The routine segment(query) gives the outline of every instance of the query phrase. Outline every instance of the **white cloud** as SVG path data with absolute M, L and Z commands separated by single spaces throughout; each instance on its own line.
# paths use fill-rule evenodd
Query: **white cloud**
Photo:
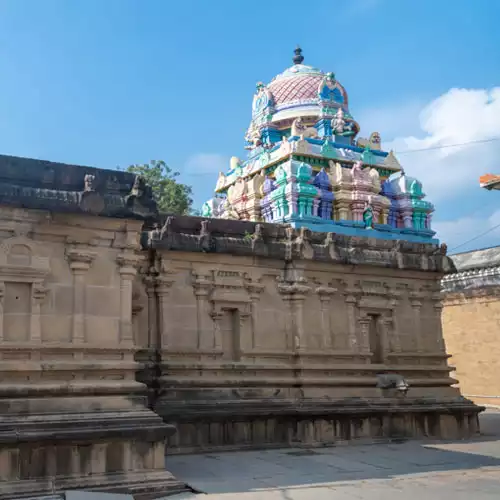
M 360 136 L 367 138 L 372 132 L 377 131 L 382 134 L 382 139 L 392 138 L 406 134 L 410 134 L 419 129 L 419 116 L 425 105 L 422 101 L 413 100 L 408 102 L 396 103 L 385 106 L 363 109 L 359 112 L 355 112 L 355 118 L 361 126 Z
M 383 144 L 384 149 L 393 149 L 409 175 L 414 176 L 423 182 L 424 189 L 432 201 L 449 199 L 469 189 L 478 187 L 479 175 L 500 170 L 500 141 L 485 142 L 454 147 L 442 147 L 478 141 L 487 141 L 500 136 L 500 86 L 490 90 L 482 89 L 452 89 L 433 101 L 420 112 L 419 118 L 421 138 L 414 136 L 397 136 L 392 142 Z M 430 148 L 437 148 L 432 150 L 410 153 L 409 151 Z M 403 109 L 403 117 L 407 117 L 408 109 Z M 397 115 L 394 120 L 398 123 Z
M 213 178 L 214 186 L 216 181 L 217 175 L 220 171 L 225 172 L 229 169 L 229 158 L 223 155 L 210 153 L 199 153 L 189 157 L 186 162 L 184 172 L 191 174 L 214 174 Z
M 447 243 L 449 250 L 459 252 L 466 251 L 477 248 L 482 248 L 498 244 L 500 237 L 500 228 L 495 228 L 500 222 L 500 210 L 497 210 L 488 217 L 470 216 L 460 218 L 456 220 L 436 222 L 433 224 L 433 228 L 437 233 L 437 237 L 441 240 Z

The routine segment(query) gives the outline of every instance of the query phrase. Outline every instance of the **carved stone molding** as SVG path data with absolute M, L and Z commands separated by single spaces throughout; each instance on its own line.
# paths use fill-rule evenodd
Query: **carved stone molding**
M 331 287 L 327 286 L 320 286 L 315 289 L 315 293 L 317 293 L 320 298 L 320 300 L 325 301 L 329 301 L 333 295 L 335 295 L 338 291 L 338 289 L 336 288 Z
M 193 289 L 195 296 L 208 296 L 212 289 L 213 285 L 212 280 L 210 275 L 194 273 L 193 271 L 192 276 L 192 283 Z
M 72 270 L 73 271 L 87 271 L 96 257 L 96 253 L 88 250 L 76 248 L 68 248 L 66 251 L 66 256 Z
M 131 252 L 123 252 L 117 256 L 116 261 L 119 267 L 119 272 L 122 278 L 128 279 L 132 279 L 137 274 L 137 270 L 139 266 L 141 259 L 139 256 Z

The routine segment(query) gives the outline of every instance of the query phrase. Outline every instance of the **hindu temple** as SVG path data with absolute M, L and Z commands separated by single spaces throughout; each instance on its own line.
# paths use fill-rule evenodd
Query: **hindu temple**
M 382 151 L 379 133 L 358 139 L 360 127 L 351 114 L 347 93 L 335 76 L 306 65 L 298 48 L 292 66 L 266 85 L 257 84 L 247 138 L 248 159 L 232 159 L 229 171 L 218 178 L 215 198 L 205 204 L 202 217 L 159 214 L 151 187 L 139 176 L 126 172 L 0 155 L 0 499 L 44 497 L 59 498 L 63 491 L 79 489 L 132 494 L 144 500 L 190 489 L 168 472 L 169 454 L 271 447 L 310 447 L 396 439 L 463 438 L 477 435 L 479 407 L 462 395 L 456 385 L 443 336 L 441 279 L 457 269 L 431 231 L 432 205 L 425 200 L 421 183 L 404 173 L 393 153 Z
M 419 242 L 432 242 L 434 233 L 431 228 L 433 205 L 424 199 L 422 184 L 417 180 L 405 174 L 393 152 L 382 151 L 380 133 L 372 132 L 368 139 L 359 137 L 360 126 L 350 112 L 348 94 L 333 72 L 325 72 L 305 64 L 301 49 L 297 47 L 292 66 L 278 75 L 268 85 L 258 82 L 252 104 L 252 117 L 245 137 L 248 156 L 245 161 L 233 156 L 228 172 L 219 174 L 215 190 L 216 196 L 203 205 L 203 216 L 276 223 L 286 223 L 295 228 L 306 227 L 317 232 L 331 232 L 353 236 L 367 236 L 366 229 L 372 230 L 371 237 Z

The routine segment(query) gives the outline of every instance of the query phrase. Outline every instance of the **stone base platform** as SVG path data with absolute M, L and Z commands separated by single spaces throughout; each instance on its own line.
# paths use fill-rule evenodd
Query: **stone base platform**
M 353 398 L 349 400 L 331 401 L 307 399 L 291 401 L 227 401 L 205 405 L 201 402 L 176 406 L 171 404 L 155 408 L 163 418 L 177 427 L 178 432 L 169 438 L 169 454 L 206 451 L 280 447 L 327 446 L 350 442 L 381 442 L 394 439 L 464 439 L 479 435 L 478 414 L 485 409 L 462 398 L 448 401 L 416 400 L 406 399 L 364 400 Z
M 163 423 L 161 418 L 145 407 L 142 397 L 119 397 L 111 395 L 107 398 L 75 397 L 16 400 L 1 400 L 0 405 L 3 409 L 0 423 L 0 499 L 13 499 L 60 493 L 64 491 L 76 489 L 90 491 L 137 494 L 157 493 L 157 497 L 190 490 L 165 469 L 165 442 L 175 431 L 175 427 Z

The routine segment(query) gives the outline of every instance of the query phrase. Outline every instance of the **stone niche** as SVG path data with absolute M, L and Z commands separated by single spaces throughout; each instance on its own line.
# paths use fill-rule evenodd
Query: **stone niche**
M 0 380 L 0 499 L 22 498 L 74 489 L 136 493 L 181 491 L 186 488 L 165 470 L 165 438 L 175 430 L 147 407 L 147 388 L 134 378 L 141 366 L 133 359 L 137 348 L 133 334 L 133 285 L 137 270 L 144 259 L 139 242 L 145 213 L 155 217 L 155 207 L 134 175 L 9 157 L 0 157 Z
M 479 408 L 461 396 L 451 375 L 441 329 L 440 278 L 453 264 L 438 246 L 315 233 L 278 225 L 188 217 L 169 217 L 160 229 L 147 231 L 143 240 L 151 259 L 136 287 L 142 287 L 143 304 L 135 334 L 144 348 L 138 355 L 146 368 L 138 377 L 152 388 L 151 407 L 179 431 L 169 438 L 169 452 L 288 445 L 326 445 L 348 440 L 373 440 L 400 437 L 459 438 L 477 434 Z M 377 386 L 378 374 L 393 374 L 409 383 L 408 392 Z

